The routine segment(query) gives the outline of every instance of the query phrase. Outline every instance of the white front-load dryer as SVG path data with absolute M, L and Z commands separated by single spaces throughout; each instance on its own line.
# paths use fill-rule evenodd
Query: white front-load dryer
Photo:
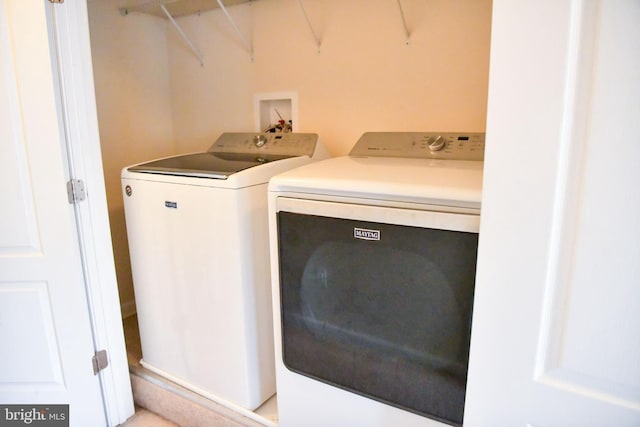
M 124 168 L 121 175 L 130 255 L 143 358 L 141 364 L 152 371 L 208 398 L 240 411 L 251 411 L 275 393 L 267 211 L 267 183 L 273 175 L 322 158 L 325 152 L 315 134 L 295 133 L 267 134 L 245 133 L 224 133 L 207 152 L 170 157 Z
M 422 427 L 462 426 L 463 419 L 480 217 L 484 144 L 484 133 L 389 132 L 364 134 L 348 155 L 320 161 L 280 174 L 269 181 L 269 202 L 279 427 L 385 427 L 389 426 Z

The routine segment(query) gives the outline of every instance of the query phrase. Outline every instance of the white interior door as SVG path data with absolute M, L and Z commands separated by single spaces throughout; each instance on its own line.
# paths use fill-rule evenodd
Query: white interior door
M 99 377 L 94 375 L 92 364 L 94 347 L 73 208 L 66 199 L 66 157 L 58 122 L 44 1 L 0 0 L 0 186 L 3 206 L 0 212 L 0 343 L 0 403 L 5 404 L 69 404 L 71 426 L 100 426 L 106 424 Z
M 640 174 L 640 4 L 637 0 L 565 0 L 527 1 L 495 0 L 493 6 L 491 65 L 483 205 L 465 420 L 465 426 L 640 426 Z

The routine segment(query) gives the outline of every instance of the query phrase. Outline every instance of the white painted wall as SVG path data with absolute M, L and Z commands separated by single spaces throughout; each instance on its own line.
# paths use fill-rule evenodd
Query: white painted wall
M 93 65 L 103 162 L 118 284 L 123 313 L 127 315 L 135 311 L 133 290 L 125 225 L 123 202 L 120 184 L 120 170 L 127 165 L 157 157 L 175 154 L 177 149 L 174 145 L 170 88 L 168 52 L 166 44 L 167 22 L 162 19 L 142 14 L 126 17 L 119 15 L 118 7 L 122 1 L 110 0 L 88 0 L 88 7 Z
M 491 11 L 491 0 L 406 0 L 402 2 L 411 35 L 407 46 L 397 2 L 385 0 L 332 0 L 303 2 L 321 44 L 319 53 L 296 0 L 261 0 L 228 8 L 243 34 L 252 39 L 255 55 L 254 62 L 220 10 L 177 19 L 203 55 L 205 65 L 201 66 L 175 31 L 170 31 L 168 36 L 175 135 L 178 146 L 188 151 L 208 147 L 221 131 L 254 129 L 253 97 L 255 93 L 291 91 L 299 92 L 299 130 L 317 132 L 334 155 L 345 154 L 363 132 L 375 130 L 452 130 L 485 131 Z
M 388 0 L 304 0 L 309 18 L 322 41 L 319 53 L 296 0 L 261 0 L 227 8 L 254 49 L 253 60 L 220 9 L 176 19 L 204 57 L 203 67 L 167 20 L 139 13 L 121 16 L 117 9 L 127 0 L 88 0 L 98 108 L 111 225 L 121 298 L 126 311 L 132 305 L 133 297 L 119 176 L 122 166 L 168 154 L 206 150 L 223 131 L 254 131 L 254 93 L 297 92 L 299 107 L 298 131 L 316 132 L 334 155 L 345 155 L 363 132 L 377 130 L 452 130 L 485 131 L 491 19 L 491 0 L 402 0 L 410 36 L 407 46 L 398 3 Z

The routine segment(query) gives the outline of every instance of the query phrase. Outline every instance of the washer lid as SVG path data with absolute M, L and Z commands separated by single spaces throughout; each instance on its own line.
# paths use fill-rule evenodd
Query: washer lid
M 231 153 L 222 153 L 204 152 L 202 153 L 188 154 L 161 159 L 129 167 L 127 171 L 157 174 L 220 179 L 226 179 L 234 173 L 273 161 L 294 157 L 286 155 Z
M 304 156 L 313 157 L 318 136 L 310 133 L 257 133 L 223 133 L 210 148 L 207 152 L 182 155 L 165 158 L 131 166 L 126 170 L 134 172 L 215 179 L 226 179 L 232 174 L 270 162 L 295 157 Z

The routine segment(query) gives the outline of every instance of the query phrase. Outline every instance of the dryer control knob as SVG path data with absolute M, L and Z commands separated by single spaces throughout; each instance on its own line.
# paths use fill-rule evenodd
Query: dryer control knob
M 430 137 L 427 143 L 429 150 L 433 152 L 442 150 L 445 146 L 446 145 L 446 141 L 444 137 L 440 136 L 433 136 L 435 137 Z
M 256 135 L 253 140 L 254 144 L 256 147 L 260 147 L 264 146 L 267 142 L 268 141 L 267 136 L 259 134 L 261 135 Z

